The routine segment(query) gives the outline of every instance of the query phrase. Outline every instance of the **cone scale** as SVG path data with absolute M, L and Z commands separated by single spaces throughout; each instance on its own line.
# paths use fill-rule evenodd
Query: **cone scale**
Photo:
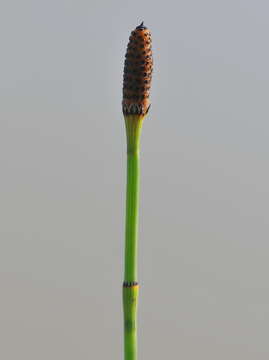
M 124 360 L 137 360 L 137 311 L 138 293 L 139 287 L 137 273 L 137 250 L 138 228 L 139 200 L 140 174 L 140 138 L 143 121 L 148 112 L 150 105 L 149 94 L 151 83 L 153 67 L 152 51 L 151 46 L 151 34 L 142 22 L 130 35 L 125 58 L 123 85 L 123 92 L 122 109 L 125 121 L 127 144 L 127 174 L 126 197 L 125 238 L 125 252 L 123 294 L 124 336 Z

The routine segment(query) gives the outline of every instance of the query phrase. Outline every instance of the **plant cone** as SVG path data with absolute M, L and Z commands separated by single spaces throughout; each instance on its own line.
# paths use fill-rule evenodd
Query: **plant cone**
M 151 43 L 151 35 L 148 29 L 142 23 L 130 35 L 125 58 L 123 86 L 123 96 L 122 107 L 124 115 L 136 114 L 139 115 L 146 115 L 150 107 L 149 94 L 151 83 L 153 67 L 153 63 Z

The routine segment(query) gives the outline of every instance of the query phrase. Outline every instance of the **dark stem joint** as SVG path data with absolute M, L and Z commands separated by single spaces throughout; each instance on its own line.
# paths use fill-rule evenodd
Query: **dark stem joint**
M 131 287 L 138 286 L 138 282 L 134 281 L 132 282 L 128 282 L 124 281 L 123 283 L 123 287 L 126 288 Z

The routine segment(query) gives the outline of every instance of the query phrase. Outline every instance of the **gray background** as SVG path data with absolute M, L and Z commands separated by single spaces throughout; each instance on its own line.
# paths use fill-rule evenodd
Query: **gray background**
M 267 1 L 234 0 L 172 1 L 125 1 L 61 0 L 33 1 L 5 0 L 1 2 L 0 21 L 1 64 L 0 71 L 0 167 L 0 220 L 1 224 L 0 259 L 1 304 L 0 309 L 0 358 L 6 360 L 47 360 L 122 359 L 122 333 L 121 288 L 122 284 L 125 186 L 125 135 L 120 103 L 124 55 L 130 31 L 143 20 L 152 32 L 155 64 L 152 92 L 152 109 L 144 124 L 142 140 L 141 212 L 139 248 L 139 278 L 141 285 L 139 316 L 139 359 L 182 359 L 187 360 L 268 359 L 269 351 L 268 225 L 269 183 L 268 160 L 268 99 L 269 85 L 268 16 L 269 6 Z

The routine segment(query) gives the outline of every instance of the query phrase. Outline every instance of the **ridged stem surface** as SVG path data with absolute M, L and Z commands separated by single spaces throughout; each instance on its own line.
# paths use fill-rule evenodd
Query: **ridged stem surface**
M 137 360 L 137 312 L 138 290 L 139 289 L 138 285 L 134 285 L 129 287 L 123 287 L 123 298 L 124 320 L 124 360 Z
M 125 234 L 125 268 L 124 273 L 123 296 L 124 326 L 124 360 L 137 360 L 137 311 L 138 293 L 137 270 L 137 249 L 138 227 L 139 199 L 140 164 L 140 136 L 143 119 L 143 117 L 136 115 L 129 115 L 125 117 L 127 141 L 127 176 L 126 199 L 126 211 Z
M 139 194 L 140 163 L 140 159 L 139 152 L 138 151 L 127 154 L 127 178 L 126 201 L 126 214 L 125 237 L 125 270 L 124 281 L 128 282 L 132 282 L 137 281 L 137 248 L 138 228 Z

